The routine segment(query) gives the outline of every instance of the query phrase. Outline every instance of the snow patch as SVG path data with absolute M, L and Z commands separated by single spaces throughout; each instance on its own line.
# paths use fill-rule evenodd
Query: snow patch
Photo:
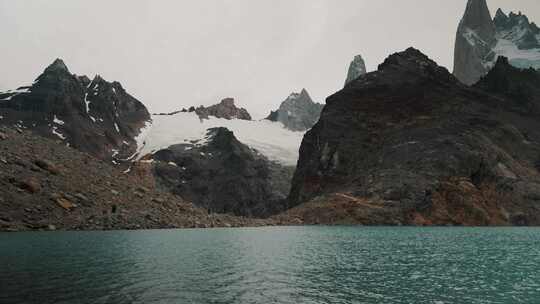
M 18 95 L 28 93 L 31 91 L 31 87 L 20 87 L 20 88 L 13 90 L 9 90 L 4 92 L 0 92 L 0 94 L 13 94 L 9 96 L 2 99 L 0 99 L 0 101 L 8 101 L 12 99 L 14 97 Z
M 540 69 L 540 48 L 535 49 L 523 50 L 519 49 L 515 43 L 510 40 L 504 39 L 499 39 L 496 46 L 495 45 L 494 52 L 499 56 L 504 56 L 508 58 L 510 63 L 514 66 L 520 68 L 527 68 L 532 67 L 536 69 Z
M 65 122 L 59 119 L 58 119 L 56 115 L 54 115 L 53 122 L 59 125 L 64 125 L 65 123 Z
M 142 157 L 143 155 L 141 153 L 143 149 L 145 146 L 145 142 L 148 135 L 152 128 L 152 121 L 147 121 L 143 124 L 145 125 L 140 129 L 139 133 L 134 139 L 136 143 L 136 151 L 133 155 L 128 158 L 128 160 L 130 160 L 138 156 Z
M 276 161 L 282 164 L 294 166 L 298 162 L 299 148 L 303 138 L 304 132 L 294 132 L 284 128 L 281 123 L 266 120 L 256 121 L 220 119 L 213 117 L 201 121 L 195 113 L 179 113 L 174 115 L 154 116 L 153 126 L 149 129 L 145 129 L 138 137 L 138 151 L 137 155 L 141 158 L 145 155 L 180 143 L 189 142 L 201 145 L 206 144 L 207 130 L 211 128 L 224 127 L 232 131 L 239 141 L 260 152 L 271 160 Z M 187 151 L 191 147 L 186 147 Z
M 473 30 L 467 27 L 465 27 L 464 31 L 463 36 L 469 43 L 470 45 L 475 46 L 478 44 L 484 45 L 485 47 L 486 43 L 474 30 Z
M 57 126 L 53 126 L 51 130 L 52 133 L 58 137 L 63 140 L 67 139 L 66 138 L 62 133 L 58 132 Z

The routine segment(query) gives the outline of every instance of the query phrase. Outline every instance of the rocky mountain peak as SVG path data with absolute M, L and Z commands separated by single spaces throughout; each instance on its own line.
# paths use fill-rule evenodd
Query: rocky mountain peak
M 496 58 L 493 49 L 497 43 L 496 34 L 496 28 L 485 0 L 469 0 L 464 14 L 459 24 L 456 35 L 456 39 L 454 61 L 454 74 L 459 80 L 468 85 L 471 85 L 478 81 L 489 69 L 491 64 Z
M 106 81 L 100 76 L 102 75 L 96 74 L 93 79 L 92 81 L 95 82 L 102 82 Z
M 292 92 L 289 96 L 285 101 L 285 102 L 290 103 L 301 103 L 314 104 L 314 103 L 311 97 L 308 92 L 305 88 L 303 88 L 300 93 Z
M 362 56 L 360 55 L 356 55 L 353 60 L 350 64 L 348 71 L 347 76 L 345 83 L 345 86 L 356 79 L 362 75 L 366 73 L 366 69 L 365 62 Z
M 280 165 L 269 160 L 264 156 L 238 140 L 232 131 L 226 128 L 220 127 L 208 129 L 205 144 L 196 144 L 188 143 L 173 145 L 165 149 L 160 150 L 151 156 L 153 160 L 152 164 L 158 185 L 192 202 L 196 205 L 216 213 L 233 213 L 239 215 L 265 217 L 283 210 L 292 173 L 292 169 Z
M 518 15 L 511 11 L 508 16 L 501 10 L 499 9 L 494 19 L 494 23 L 496 27 L 499 38 L 502 39 L 509 40 L 515 43 L 519 49 L 526 50 L 540 48 L 540 37 L 538 37 L 540 30 L 534 22 L 530 22 L 527 16 L 518 11 Z
M 512 108 L 513 111 L 523 116 L 532 115 L 540 116 L 540 73 L 533 68 L 525 69 L 515 68 L 511 63 L 507 57 L 500 56 L 494 66 L 474 87 L 486 91 L 499 95 L 506 100 L 505 106 Z
M 118 83 L 111 83 L 98 76 L 91 80 L 85 76 L 78 76 L 70 73 L 66 65 L 61 59 L 57 59 L 40 75 L 32 86 L 24 89 L 0 94 L 0 115 L 5 118 L 0 120 L 0 124 L 9 125 L 18 124 L 20 128 L 30 128 L 34 133 L 57 140 L 71 147 L 91 154 L 101 159 L 113 161 L 130 157 L 137 150 L 137 143 L 135 139 L 142 127 L 150 120 L 150 116 L 145 106 L 139 101 L 121 89 Z
M 221 105 L 225 107 L 232 108 L 236 108 L 235 103 L 235 102 L 234 98 L 225 98 L 220 102 L 220 106 Z
M 484 196 L 482 182 L 503 185 L 506 179 L 517 179 L 520 164 L 527 162 L 534 173 L 521 179 L 528 186 L 509 190 L 503 195 L 510 195 L 524 211 L 537 204 L 520 191 L 537 183 L 538 140 L 540 138 L 538 112 L 534 111 L 535 96 L 540 96 L 540 81 L 530 77 L 539 74 L 531 69 L 525 71 L 508 66 L 506 59 L 502 58 L 495 65 L 521 71 L 511 77 L 501 72 L 502 78 L 487 82 L 488 88 L 495 88 L 500 91 L 484 90 L 478 87 L 471 89 L 459 83 L 446 71 L 417 50 L 409 49 L 403 52 L 392 55 L 375 72 L 367 74 L 328 98 L 324 112 L 317 124 L 304 135 L 289 200 L 292 206 L 304 203 L 300 208 L 306 208 L 306 217 L 315 214 L 317 223 L 326 214 L 338 223 L 353 218 L 362 222 L 390 222 L 408 212 L 425 214 L 421 221 L 475 222 L 478 218 L 465 218 L 462 211 L 453 214 L 458 202 L 464 206 L 476 206 L 476 201 L 469 188 Z M 468 184 L 461 197 L 436 194 L 449 193 L 439 187 L 448 182 L 449 178 L 455 178 L 455 185 L 467 180 Z M 495 204 L 485 207 L 483 222 L 490 224 L 499 220 L 491 211 L 503 210 Z M 341 210 L 353 201 L 360 203 L 349 210 Z M 415 220 L 413 216 L 399 219 L 400 224 Z M 511 215 L 501 220 L 512 224 Z M 540 216 L 536 214 L 534 220 L 539 220 Z
M 476 32 L 480 38 L 488 41 L 494 38 L 495 33 L 495 29 L 489 9 L 486 0 L 469 0 L 463 17 L 461 21 L 460 27 L 465 27 Z
M 420 51 L 411 47 L 402 52 L 395 53 L 386 58 L 384 62 L 378 66 L 378 71 L 386 73 L 398 73 L 400 74 L 405 73 L 419 75 L 428 75 L 433 78 L 441 78 L 448 79 L 449 73 L 444 67 L 441 67 L 427 56 Z M 401 79 L 399 78 L 394 81 L 409 81 L 406 77 Z M 367 79 L 368 83 L 372 80 Z
M 508 17 L 501 8 L 498 8 L 497 12 L 496 10 L 495 18 L 493 19 L 504 18 L 508 18 Z
M 70 73 L 68 68 L 62 59 L 58 58 L 56 60 L 45 69 L 44 73 L 48 73 L 55 72 L 55 73 L 59 72 Z
M 210 115 L 219 118 L 223 118 L 229 120 L 233 119 L 248 120 L 252 120 L 251 116 L 248 111 L 244 108 L 238 108 L 235 104 L 234 98 L 225 98 L 218 104 L 213 105 L 208 107 L 201 106 L 193 110 L 202 119 L 208 119 Z
M 395 53 L 386 58 L 384 62 L 377 67 L 379 71 L 390 68 L 397 68 L 412 67 L 416 68 L 420 67 L 429 66 L 435 67 L 438 65 L 427 56 L 420 51 L 414 48 L 410 47 L 404 51 Z
M 305 88 L 299 93 L 292 92 L 281 104 L 279 109 L 275 111 L 271 111 L 270 115 L 266 119 L 276 122 L 280 122 L 288 129 L 294 131 L 305 131 L 309 129 L 317 122 L 324 105 L 314 102 L 306 89 Z

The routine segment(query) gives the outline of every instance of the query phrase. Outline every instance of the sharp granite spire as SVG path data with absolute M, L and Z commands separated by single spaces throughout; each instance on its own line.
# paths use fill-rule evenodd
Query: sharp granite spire
M 365 62 L 361 55 L 356 55 L 350 65 L 348 71 L 347 77 L 345 82 L 345 86 L 349 84 L 351 82 L 355 80 L 362 75 L 366 73 L 366 69 Z
M 487 4 L 485 0 L 469 0 L 467 4 L 466 10 L 457 30 L 454 61 L 454 75 L 465 84 L 471 85 L 475 83 L 484 75 L 489 71 L 489 66 L 484 63 L 494 61 L 495 55 L 492 50 L 496 43 L 495 26 L 492 20 Z

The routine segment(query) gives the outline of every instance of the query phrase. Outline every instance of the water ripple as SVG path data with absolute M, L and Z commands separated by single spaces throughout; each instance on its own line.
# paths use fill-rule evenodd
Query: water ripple
M 200 303 L 209 304 L 256 303 L 414 303 L 422 304 L 471 303 L 475 304 L 516 303 L 537 303 L 540 298 L 540 228 L 497 228 L 493 229 L 451 228 L 420 228 L 280 227 L 253 229 L 175 230 L 163 231 L 41 233 L 0 234 L 0 303 Z

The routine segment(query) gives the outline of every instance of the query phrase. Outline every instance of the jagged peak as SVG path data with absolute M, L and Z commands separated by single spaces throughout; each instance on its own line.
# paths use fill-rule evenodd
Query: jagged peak
M 57 59 L 56 58 L 52 64 L 51 64 L 45 69 L 45 73 L 54 72 L 61 72 L 70 73 L 68 68 L 62 59 L 58 58 Z
M 92 81 L 95 82 L 105 82 L 105 78 L 104 80 L 101 75 L 97 74 L 96 74 L 93 79 Z
M 510 66 L 509 59 L 507 57 L 503 56 L 499 56 L 496 61 L 495 66 L 498 66 L 502 65 L 506 66 Z
M 486 0 L 469 0 L 464 14 L 462 19 L 460 23 L 460 28 L 462 31 L 467 29 L 475 31 L 480 37 L 490 43 L 494 38 L 496 30 L 495 29 L 495 25 L 491 16 Z
M 363 57 L 361 56 L 363 55 L 358 54 L 360 55 L 355 55 L 353 58 L 354 61 L 364 61 Z
M 361 76 L 365 74 L 367 72 L 364 59 L 361 55 L 355 55 L 349 66 L 347 76 L 345 82 L 345 86 L 357 79 Z
M 498 8 L 497 12 L 496 10 L 495 18 L 506 18 L 504 19 L 508 18 L 508 17 L 501 8 Z
M 310 95 L 307 90 L 308 89 L 303 88 L 300 93 L 294 92 L 292 92 L 284 102 L 291 102 L 293 103 L 299 100 L 306 101 L 313 103 L 313 101 Z
M 499 71 L 504 71 L 505 75 L 507 75 L 508 71 L 512 71 L 519 72 L 517 71 L 526 72 L 531 72 L 538 75 L 538 71 L 533 68 L 523 69 L 516 67 L 515 67 L 510 63 L 509 58 L 508 58 L 504 56 L 499 56 L 496 61 L 493 67 L 488 73 L 485 77 L 489 77 L 491 74 L 495 74 Z
M 221 105 L 229 107 L 236 107 L 235 104 L 235 99 L 231 97 L 227 97 L 227 98 L 222 99 L 220 103 Z
M 420 68 L 428 66 L 434 67 L 434 68 L 438 67 L 437 63 L 432 60 L 426 55 L 417 49 L 411 47 L 401 52 L 395 53 L 386 58 L 384 62 L 378 66 L 378 70 L 381 71 L 386 69 L 390 67 L 415 67 L 415 66 Z
M 529 18 L 524 14 L 520 11 L 517 14 L 512 11 L 511 11 L 508 16 L 508 19 L 522 21 L 525 25 L 529 25 L 531 24 Z

